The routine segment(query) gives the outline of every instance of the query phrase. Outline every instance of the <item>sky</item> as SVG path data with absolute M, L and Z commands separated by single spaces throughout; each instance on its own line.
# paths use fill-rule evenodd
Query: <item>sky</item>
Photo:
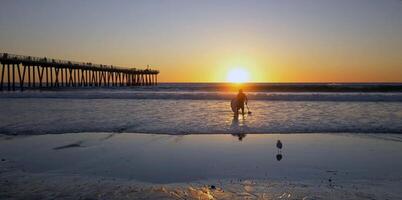
M 251 82 L 402 82 L 402 0 L 396 0 L 117 0 L 113 1 L 94 0 L 0 0 L 0 52 L 71 60 L 138 68 L 150 65 L 154 68 L 160 70 L 159 82 L 219 82 L 226 81 L 231 71 L 240 69 L 247 72 Z

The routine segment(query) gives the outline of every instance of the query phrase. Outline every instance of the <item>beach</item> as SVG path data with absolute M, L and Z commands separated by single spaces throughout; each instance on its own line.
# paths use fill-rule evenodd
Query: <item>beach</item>
M 272 84 L 251 84 L 248 93 L 250 114 L 235 117 L 230 109 L 230 100 L 237 93 L 223 88 L 223 84 L 162 84 L 151 87 L 137 88 L 37 90 L 21 92 L 3 92 L 0 98 L 0 199 L 401 199 L 402 173 L 402 92 L 386 92 L 388 87 L 399 87 L 399 85 L 333 84 L 278 85 L 286 91 L 272 92 Z M 338 90 L 334 92 L 323 91 L 311 92 L 311 87 L 321 90 Z M 379 88 L 386 91 L 366 92 Z M 286 90 L 302 90 L 293 93 Z
M 187 135 L 183 136 L 128 133 L 75 133 L 71 134 L 27 136 L 12 136 L 2 135 L 0 142 L 1 171 L 0 192 L 2 198 L 25 199 L 29 198 L 50 199 L 58 198 L 71 199 L 141 199 L 146 198 L 185 199 L 242 199 L 246 198 L 257 199 L 398 199 L 402 197 L 399 189 L 402 185 L 402 137 L 396 134 L 331 134 L 327 133 L 317 134 L 249 134 L 240 141 L 237 136 L 216 134 L 208 135 Z M 278 139 L 283 142 L 283 148 L 280 152 L 275 145 Z
M 402 200 L 402 0 L 381 1 L 377 0 L 312 1 L 272 0 L 198 0 L 151 0 L 117 1 L 82 0 L 62 1 L 3 0 L 0 6 L 0 200 L 129 200 L 134 199 L 149 200 L 244 200 Z

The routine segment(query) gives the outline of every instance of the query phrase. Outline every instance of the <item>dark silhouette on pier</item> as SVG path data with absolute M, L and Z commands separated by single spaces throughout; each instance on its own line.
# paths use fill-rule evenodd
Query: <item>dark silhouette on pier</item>
M 55 88 L 70 87 L 74 88 L 79 87 L 104 87 L 143 86 L 156 85 L 159 71 L 150 69 L 149 66 L 145 69 L 128 68 L 118 67 L 111 65 L 94 64 L 90 63 L 78 62 L 36 57 L 16 55 L 4 53 L 0 53 L 1 72 L 0 77 L 0 90 L 3 91 L 5 86 L 8 91 L 15 91 L 18 86 L 21 91 L 25 89 L 34 89 Z

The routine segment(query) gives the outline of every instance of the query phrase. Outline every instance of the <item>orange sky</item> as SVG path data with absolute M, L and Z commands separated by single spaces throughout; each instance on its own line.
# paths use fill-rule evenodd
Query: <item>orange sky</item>
M 234 68 L 242 68 L 248 71 L 252 82 L 402 82 L 402 1 L 349 0 L 329 1 L 254 0 L 250 1 L 233 0 L 229 1 L 185 1 L 181 0 L 161 1 L 122 1 L 117 4 L 110 1 L 73 1 L 44 1 L 40 3 L 29 1 L 3 1 L 0 10 L 0 52 L 55 58 L 132 67 L 154 66 L 161 71 L 159 78 L 160 82 L 219 82 L 226 81 L 228 72 Z

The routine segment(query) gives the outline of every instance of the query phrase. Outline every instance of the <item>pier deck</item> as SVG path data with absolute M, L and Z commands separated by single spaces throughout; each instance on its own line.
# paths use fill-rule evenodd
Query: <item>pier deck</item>
M 79 62 L 41 57 L 26 56 L 4 53 L 0 53 L 0 61 L 1 65 L 0 78 L 0 91 L 6 90 L 11 91 L 30 89 L 61 88 L 69 87 L 73 88 L 82 87 L 119 87 L 142 86 L 157 85 L 157 80 L 158 70 L 146 69 L 127 68 L 110 65 L 95 64 L 88 62 Z

